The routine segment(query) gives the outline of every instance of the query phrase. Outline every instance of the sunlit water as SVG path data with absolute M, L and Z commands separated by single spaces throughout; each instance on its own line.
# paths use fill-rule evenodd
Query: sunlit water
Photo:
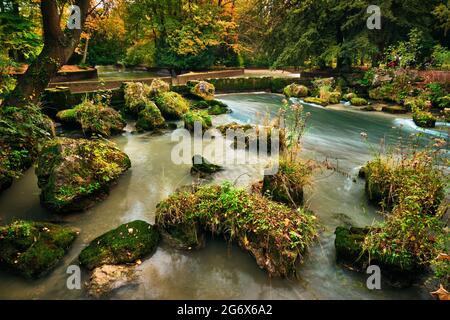
M 298 279 L 270 279 L 265 272 L 258 267 L 252 257 L 235 246 L 218 239 L 210 239 L 204 249 L 193 252 L 178 251 L 162 244 L 151 258 L 146 260 L 138 268 L 139 284 L 125 287 L 111 294 L 110 298 L 119 299 L 397 299 L 428 298 L 427 292 L 419 286 L 405 289 L 395 289 L 384 285 L 381 291 L 371 291 L 366 288 L 366 276 L 349 271 L 335 263 L 334 232 L 336 226 L 350 224 L 361 226 L 370 224 L 381 219 L 374 208 L 368 204 L 364 195 L 364 183 L 346 175 L 325 171 L 316 175 L 313 186 L 307 190 L 307 204 L 317 215 L 323 227 L 319 242 L 311 248 L 305 262 L 300 266 Z M 172 140 L 170 132 L 160 135 L 126 133 L 114 139 L 131 158 L 133 168 L 121 178 L 107 199 L 84 213 L 62 216 L 50 214 L 39 205 L 39 191 L 33 170 L 29 171 L 9 189 L 0 196 L 0 218 L 3 225 L 14 219 L 24 219 L 58 221 L 80 229 L 81 233 L 74 245 L 59 266 L 48 275 L 38 280 L 26 280 L 0 271 L 0 298 L 13 299 L 87 299 L 86 291 L 69 291 L 66 286 L 66 267 L 75 263 L 79 253 L 91 240 L 123 223 L 137 219 L 154 222 L 156 204 L 179 187 L 191 183 L 190 165 L 176 165 L 170 160 L 172 150 L 177 142 Z M 381 138 L 394 143 L 399 133 L 417 132 L 415 128 L 401 126 L 397 117 L 383 114 L 328 109 L 306 105 L 305 110 L 312 113 L 305 142 L 304 157 L 320 160 L 328 158 L 344 172 L 355 175 L 359 167 L 372 156 L 366 143 L 360 137 L 361 132 L 367 132 L 369 143 L 378 144 Z M 283 97 L 271 94 L 232 94 L 219 97 L 232 108 L 233 113 L 217 117 L 213 120 L 218 124 L 232 121 L 255 122 L 258 116 L 267 112 L 275 115 L 281 104 Z M 216 177 L 217 181 L 230 180 L 241 186 L 261 178 L 261 166 L 229 166 Z M 88 274 L 83 274 L 83 282 L 88 281 Z M 432 134 L 424 131 L 425 137 L 432 138 Z

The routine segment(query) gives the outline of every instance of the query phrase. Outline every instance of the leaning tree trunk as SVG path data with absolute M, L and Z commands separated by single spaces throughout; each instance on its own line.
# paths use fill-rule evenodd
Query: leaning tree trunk
M 22 106 L 31 103 L 35 103 L 39 101 L 40 96 L 47 86 L 51 79 L 68 60 L 71 56 L 79 42 L 82 30 L 81 29 L 63 30 L 60 25 L 60 14 L 58 11 L 56 0 L 42 0 L 40 4 L 43 22 L 44 44 L 43 50 L 38 57 L 29 67 L 25 74 L 19 79 L 15 88 L 9 97 L 5 100 L 6 105 Z M 83 26 L 90 6 L 90 0 L 76 0 L 74 4 L 80 7 L 81 15 L 81 26 Z

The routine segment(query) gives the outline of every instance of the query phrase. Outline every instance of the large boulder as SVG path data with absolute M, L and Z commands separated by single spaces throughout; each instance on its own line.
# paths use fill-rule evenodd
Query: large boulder
M 36 171 L 38 179 L 38 184 L 42 191 L 41 198 L 43 205 L 52 210 L 59 213 L 85 210 L 107 196 L 111 184 L 131 166 L 130 159 L 112 142 L 96 140 L 76 139 L 60 138 L 51 141 L 46 144 L 39 156 Z
M 80 126 L 84 133 L 90 135 L 100 135 L 105 137 L 109 137 L 114 134 L 121 133 L 126 125 L 126 123 L 123 119 L 120 113 L 112 108 L 105 106 L 102 104 L 96 104 L 88 100 L 86 100 L 72 109 L 60 111 L 56 116 L 63 124 L 76 125 Z
M 54 126 L 52 120 L 43 114 L 37 106 L 27 106 L 19 107 L 2 106 L 0 109 L 0 193 L 12 184 L 13 178 L 21 176 L 22 172 L 30 167 L 36 158 L 42 144 L 55 136 Z
M 159 233 L 155 227 L 143 221 L 137 220 L 122 225 L 115 229 L 108 232 L 93 240 L 80 254 L 79 258 L 80 264 L 90 270 L 105 265 L 117 265 L 133 263 L 151 254 L 156 248 L 160 238 Z
M 190 93 L 194 96 L 201 99 L 208 100 L 213 100 L 214 98 L 215 93 L 215 89 L 214 85 L 208 82 L 204 81 L 189 81 L 186 86 L 190 89 Z
M 179 94 L 175 92 L 164 92 L 156 97 L 155 100 L 156 104 L 160 110 L 165 119 L 170 120 L 177 120 L 181 119 L 184 114 L 189 111 L 189 102 L 185 99 Z
M 126 286 L 135 284 L 138 279 L 134 266 L 120 265 L 103 265 L 93 270 L 88 284 L 88 291 L 89 295 L 95 298 L 100 298 L 105 296 L 118 289 Z
M 122 87 L 124 92 L 125 102 L 125 111 L 132 115 L 136 115 L 146 106 L 148 101 L 151 94 L 151 90 L 149 86 L 143 83 L 139 82 L 125 82 Z
M 211 116 L 205 111 L 199 110 L 195 110 L 193 111 L 189 111 L 185 114 L 183 115 L 184 125 L 185 123 L 185 128 L 192 132 L 194 132 L 195 124 L 196 123 L 200 124 L 202 129 L 202 130 L 206 130 L 210 128 L 212 125 L 212 121 Z
M 53 224 L 41 222 L 17 221 L 9 225 L 0 227 L 0 266 L 19 274 L 29 278 L 36 278 L 48 272 L 55 267 L 65 254 L 72 244 L 77 235 L 77 231 L 68 228 Z
M 154 79 L 151 84 L 149 88 L 149 92 L 152 97 L 160 94 L 165 92 L 169 92 L 170 90 L 170 84 L 163 80 L 159 79 Z
M 284 95 L 288 98 L 294 97 L 296 98 L 300 98 L 307 97 L 309 92 L 308 88 L 306 86 L 295 84 L 297 83 L 292 83 L 284 88 L 283 91 Z
M 164 128 L 166 127 L 165 119 L 163 117 L 160 111 L 154 102 L 148 100 L 145 105 L 138 114 L 138 118 L 136 123 L 136 127 L 138 131 L 146 131 Z

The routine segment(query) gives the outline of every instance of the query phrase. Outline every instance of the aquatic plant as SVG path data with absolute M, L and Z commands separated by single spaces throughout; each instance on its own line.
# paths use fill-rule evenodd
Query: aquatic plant
M 245 190 L 233 187 L 228 182 L 220 186 L 216 185 L 197 187 L 189 191 L 180 191 L 171 195 L 168 199 L 158 204 L 156 216 L 156 223 L 166 239 L 170 239 L 172 243 L 176 243 L 178 247 L 188 248 L 201 247 L 204 232 L 223 236 L 230 241 L 236 242 L 245 250 L 249 251 L 255 258 L 259 266 L 267 271 L 270 276 L 288 276 L 296 274 L 296 264 L 303 259 L 303 255 L 317 236 L 317 230 L 316 217 L 302 209 L 295 210 L 267 199 L 257 194 L 249 194 Z

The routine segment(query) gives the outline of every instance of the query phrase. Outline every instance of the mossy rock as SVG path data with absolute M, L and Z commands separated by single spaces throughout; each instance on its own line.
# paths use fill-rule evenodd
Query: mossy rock
M 157 107 L 156 104 L 151 101 L 148 101 L 146 106 L 140 111 L 138 115 L 138 119 L 136 123 L 136 127 L 138 131 L 147 131 L 164 128 L 166 127 L 165 119 L 163 117 L 160 111 Z
M 307 103 L 319 105 L 325 107 L 329 105 L 328 101 L 320 98 L 312 97 L 308 97 L 304 99 L 304 102 Z
M 138 220 L 121 225 L 117 228 L 106 233 L 95 239 L 80 253 L 79 258 L 80 264 L 90 270 L 103 265 L 118 265 L 122 264 L 133 263 L 153 253 L 157 246 L 160 238 L 159 233 L 155 227 L 143 221 Z
M 309 92 L 308 88 L 306 86 L 295 84 L 297 83 L 292 83 L 284 88 L 283 91 L 284 95 L 288 98 L 294 97 L 296 98 L 300 98 L 307 97 Z
M 351 101 L 353 98 L 357 98 L 357 95 L 354 93 L 348 93 L 344 95 L 343 98 L 343 99 L 347 101 Z
M 231 111 L 228 106 L 224 103 L 220 101 L 216 100 L 212 100 L 208 101 L 209 106 L 208 109 L 208 114 L 213 115 L 219 115 L 224 114 L 232 112 Z
M 362 98 L 354 97 L 356 98 L 352 98 L 350 101 L 353 106 L 364 106 L 368 104 L 368 101 L 366 99 Z
M 5 226 L 0 226 L 0 265 L 13 272 L 24 276 L 28 278 L 37 278 L 47 273 L 54 268 L 63 257 L 71 246 L 77 235 L 76 231 L 72 229 L 49 223 L 24 221 L 16 221 L 9 225 Z
M 201 177 L 207 177 L 219 171 L 223 170 L 224 169 L 220 166 L 212 163 L 200 155 L 194 155 L 192 159 L 192 163 L 191 174 L 195 175 L 199 175 Z
M 149 98 L 151 95 L 151 90 L 149 86 L 143 83 L 139 82 L 125 82 L 122 86 L 124 92 L 125 104 L 125 112 L 135 116 L 137 116 L 140 111 L 148 104 Z
M 151 97 L 156 96 L 165 92 L 169 92 L 170 90 L 170 84 L 163 80 L 159 79 L 154 79 L 151 84 L 146 93 L 149 93 Z
M 213 100 L 214 98 L 215 93 L 215 89 L 214 85 L 208 82 L 204 81 L 188 81 L 187 85 L 190 89 L 190 93 L 194 96 L 201 99 L 208 100 Z
M 161 112 L 163 116 L 166 120 L 177 120 L 181 119 L 183 115 L 189 111 L 189 102 L 185 99 L 179 94 L 175 92 L 165 92 L 155 97 L 155 102 Z
M 55 136 L 55 130 L 53 122 L 50 118 L 43 114 L 38 106 L 30 106 L 15 107 L 3 106 L 0 109 L 0 192 L 11 186 L 14 178 L 20 177 L 24 170 L 28 169 L 34 162 L 39 152 L 41 145 Z
M 413 120 L 416 125 L 423 128 L 434 128 L 436 125 L 437 120 L 435 116 L 429 112 L 425 111 L 416 111 L 414 112 L 413 113 Z
M 371 105 L 367 105 L 369 106 L 365 106 L 360 109 L 360 110 L 369 112 L 374 111 L 376 111 L 376 108 Z
M 343 227 L 337 227 L 335 233 L 336 237 L 335 240 L 336 258 L 338 262 L 349 263 L 353 267 L 357 269 L 362 270 L 368 266 L 368 256 L 367 252 L 364 252 L 363 245 L 366 237 L 370 231 L 370 228 L 357 228 L 353 227 L 349 228 Z
M 329 99 L 329 103 L 332 104 L 339 104 L 341 101 L 342 95 L 341 93 L 337 91 L 334 91 L 330 93 Z
M 206 130 L 210 128 L 212 125 L 212 120 L 210 115 L 205 111 L 197 111 L 193 110 L 195 111 L 188 111 L 183 117 L 185 128 L 194 133 L 195 123 L 199 123 L 201 126 L 202 130 Z
M 262 194 L 269 197 L 273 200 L 293 207 L 297 207 L 303 204 L 304 193 L 303 188 L 308 182 L 312 172 L 312 169 L 305 163 L 298 161 L 287 161 L 283 159 L 280 159 L 277 173 L 273 175 L 266 175 L 263 180 Z
M 119 178 L 131 165 L 130 159 L 114 143 L 106 141 L 78 139 L 58 138 L 45 144 L 39 156 L 36 171 L 38 179 L 38 185 L 41 189 L 41 201 L 43 205 L 53 211 L 61 213 L 85 210 L 106 197 L 109 191 L 109 186 Z
M 383 112 L 385 112 L 393 114 L 404 114 L 408 112 L 404 107 L 400 106 L 383 106 L 382 109 Z
M 72 109 L 60 111 L 56 116 L 63 124 L 75 125 L 79 125 L 85 134 L 90 135 L 100 135 L 105 137 L 109 137 L 115 134 L 121 133 L 125 127 L 126 123 L 119 112 L 112 108 L 100 104 L 96 104 L 88 100 L 86 100 Z
M 210 233 L 223 236 L 227 240 L 236 242 L 240 247 L 253 255 L 258 265 L 268 272 L 270 276 L 295 276 L 297 263 L 302 260 L 307 249 L 314 241 L 317 235 L 317 227 L 314 216 L 301 209 L 297 210 L 272 201 L 256 193 L 250 194 L 244 190 L 235 188 L 228 183 L 221 186 L 214 185 L 197 187 L 189 191 L 178 191 L 157 206 L 156 221 L 158 228 L 164 232 L 176 243 L 185 248 L 191 248 L 201 244 L 202 233 Z

